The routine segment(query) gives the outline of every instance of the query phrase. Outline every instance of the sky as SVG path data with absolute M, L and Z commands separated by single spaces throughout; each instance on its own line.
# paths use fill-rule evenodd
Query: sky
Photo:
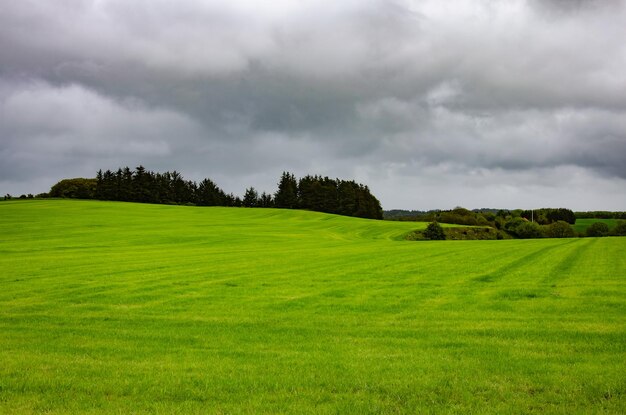
M 187 0 L 0 0 L 0 194 L 44 193 L 61 178 L 95 177 L 97 170 L 142 165 L 153 171 L 177 170 L 190 180 L 212 179 L 227 192 L 242 195 L 247 187 L 274 193 L 282 171 L 351 179 L 367 184 L 386 209 L 512 208 L 567 207 L 576 210 L 626 210 L 626 0 L 594 0 L 345 0 L 197 1 Z

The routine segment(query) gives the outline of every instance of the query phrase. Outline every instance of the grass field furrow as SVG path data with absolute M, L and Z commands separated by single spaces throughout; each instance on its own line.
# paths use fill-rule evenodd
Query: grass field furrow
M 583 239 L 574 240 L 576 245 L 575 248 L 569 250 L 561 255 L 559 255 L 557 260 L 553 261 L 554 266 L 542 281 L 545 285 L 549 284 L 553 285 L 561 281 L 568 279 L 571 274 L 577 272 L 578 269 L 584 269 L 584 265 L 588 260 L 587 255 L 594 250 L 592 246 L 598 242 L 598 238 L 587 238 Z
M 478 241 L 402 241 L 402 236 L 425 225 L 420 223 L 372 221 L 311 212 L 270 209 L 202 208 L 104 202 L 48 200 L 0 203 L 0 413 L 115 413 L 246 414 L 269 413 L 328 414 L 455 413 L 517 414 L 536 413 L 581 414 L 618 414 L 626 412 L 626 238 Z

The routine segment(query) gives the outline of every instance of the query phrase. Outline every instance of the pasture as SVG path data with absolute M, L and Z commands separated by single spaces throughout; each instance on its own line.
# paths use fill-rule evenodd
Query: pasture
M 109 413 L 252 414 L 264 413 L 331 414 L 462 413 L 513 414 L 542 413 L 575 414 L 626 414 L 626 238 L 590 238 L 484 241 L 403 241 L 402 236 L 426 223 L 374 221 L 293 210 L 189 207 L 88 201 L 36 200 L 0 202 L 0 413 Z
M 587 218 L 585 219 L 577 219 L 575 224 L 572 225 L 576 232 L 585 233 L 588 227 L 590 227 L 593 223 L 597 222 L 601 222 L 606 224 L 610 228 L 608 229 L 613 229 L 617 224 L 619 220 L 613 219 L 601 219 Z

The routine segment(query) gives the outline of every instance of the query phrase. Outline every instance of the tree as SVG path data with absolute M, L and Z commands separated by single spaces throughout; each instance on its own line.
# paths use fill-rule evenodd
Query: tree
M 96 194 L 97 186 L 97 179 L 76 178 L 72 179 L 64 179 L 53 185 L 49 193 L 51 198 L 52 197 L 88 199 L 93 199 Z
M 601 237 L 608 236 L 609 232 L 609 229 L 607 224 L 602 222 L 594 222 L 592 225 L 587 228 L 586 232 L 587 236 L 592 237 Z
M 246 189 L 242 204 L 245 207 L 255 207 L 259 206 L 259 199 L 258 192 L 253 188 L 255 187 L 251 187 L 247 189 Z
M 559 220 L 547 226 L 546 233 L 549 238 L 570 238 L 576 236 L 574 229 L 567 222 Z
M 151 173 L 147 171 L 144 166 L 140 165 L 141 166 L 136 167 L 135 172 L 133 179 L 133 201 L 148 203 L 151 202 L 151 191 L 150 187 L 151 177 Z
M 205 178 L 198 186 L 196 192 L 197 205 L 208 206 L 223 206 L 228 205 L 227 198 L 225 194 L 211 179 Z
M 120 200 L 124 201 L 128 201 L 132 200 L 132 184 L 133 172 L 127 165 L 122 171 L 122 177 L 120 185 L 120 189 L 119 194 Z
M 260 207 L 268 208 L 273 207 L 274 204 L 273 199 L 271 195 L 266 193 L 267 192 L 263 192 L 259 199 L 259 200 Z
M 281 177 L 275 197 L 275 206 L 278 208 L 285 208 L 294 209 L 298 207 L 298 197 L 297 193 L 298 189 L 297 183 L 294 175 L 287 172 L 283 172 Z
M 626 236 L 626 221 L 619 221 L 615 227 L 612 232 L 613 235 L 620 236 Z
M 425 237 L 430 240 L 445 240 L 445 234 L 443 229 L 439 223 L 435 221 L 430 223 L 429 224 L 424 232 L 424 237 Z
M 563 208 L 559 208 L 557 209 L 550 209 L 547 215 L 548 220 L 552 222 L 560 221 L 564 221 L 570 224 L 575 224 L 576 217 L 573 211 L 569 209 Z
M 540 225 L 535 222 L 528 222 L 526 221 L 518 226 L 515 230 L 515 233 L 519 238 L 524 239 L 542 238 L 544 236 Z

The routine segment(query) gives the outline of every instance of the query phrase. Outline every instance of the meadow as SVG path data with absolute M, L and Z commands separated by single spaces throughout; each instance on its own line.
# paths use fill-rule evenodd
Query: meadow
M 597 238 L 473 241 L 405 241 L 403 236 L 426 223 L 375 221 L 294 210 L 192 207 L 70 200 L 31 200 L 0 202 L 0 413 L 215 414 L 306 413 L 315 414 L 481 413 L 490 414 L 626 414 L 626 238 Z
M 575 224 L 573 226 L 576 232 L 585 233 L 588 227 L 590 227 L 593 223 L 600 222 L 604 223 L 610 228 L 608 229 L 613 229 L 617 225 L 618 221 L 617 219 L 602 219 L 587 218 L 583 219 L 577 219 Z

